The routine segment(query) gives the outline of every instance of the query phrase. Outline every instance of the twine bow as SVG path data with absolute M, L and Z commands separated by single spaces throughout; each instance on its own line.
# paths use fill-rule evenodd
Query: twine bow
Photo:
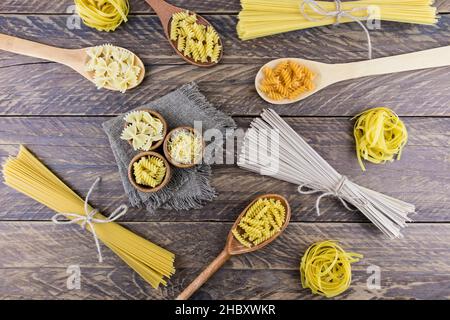
M 126 205 L 122 205 L 117 208 L 112 212 L 108 218 L 104 219 L 95 218 L 95 216 L 99 211 L 96 209 L 89 210 L 89 198 L 93 190 L 102 178 L 98 177 L 97 178 L 92 185 L 89 190 L 85 199 L 84 206 L 85 214 L 69 213 L 58 213 L 52 217 L 52 221 L 56 224 L 63 224 L 61 225 L 69 224 L 80 223 L 81 228 L 85 229 L 87 224 L 88 225 L 93 235 L 95 243 L 97 248 L 98 254 L 98 259 L 101 264 L 103 261 L 99 240 L 97 234 L 95 230 L 95 224 L 103 224 L 113 222 L 121 217 L 126 214 L 128 208 Z M 70 220 L 61 221 L 57 219 L 63 217 Z
M 328 11 L 321 6 L 314 0 L 303 0 L 300 5 L 300 10 L 302 14 L 307 20 L 312 21 L 318 21 L 322 19 L 316 19 L 310 16 L 305 10 L 306 4 L 312 10 L 319 15 L 323 15 L 323 19 L 327 17 L 336 17 L 336 24 L 340 23 L 341 18 L 346 17 L 358 23 L 364 31 L 366 35 L 367 39 L 368 49 L 368 58 L 372 60 L 372 47 L 371 40 L 369 32 L 367 28 L 360 20 L 360 19 L 352 14 L 357 11 L 367 11 L 368 7 L 356 7 L 350 10 L 346 11 L 342 9 L 342 4 L 340 0 L 334 0 L 336 6 L 334 11 Z M 370 17 L 368 13 L 365 17 L 366 18 Z
M 303 184 L 298 187 L 298 192 L 305 195 L 318 193 L 321 192 L 323 193 L 316 199 L 316 203 L 315 205 L 316 211 L 319 216 L 321 215 L 320 208 L 320 201 L 325 197 L 332 196 L 338 198 L 342 203 L 346 209 L 351 211 L 355 211 L 355 209 L 350 207 L 343 197 L 342 194 L 342 190 L 348 180 L 347 176 L 342 175 L 338 183 L 334 189 L 325 192 L 318 187 L 310 184 Z M 308 190 L 303 190 L 303 188 L 308 188 Z

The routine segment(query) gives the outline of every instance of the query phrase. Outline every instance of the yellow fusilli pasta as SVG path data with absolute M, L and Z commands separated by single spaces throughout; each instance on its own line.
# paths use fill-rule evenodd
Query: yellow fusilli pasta
M 133 173 L 135 177 L 136 183 L 154 188 L 161 184 L 165 178 L 166 172 L 166 167 L 163 160 L 155 156 L 147 156 L 142 158 L 133 164 Z
M 197 23 L 197 18 L 195 14 L 191 14 L 187 11 L 183 12 L 178 12 L 172 15 L 169 35 L 171 40 L 175 42 L 177 48 L 184 56 L 192 58 L 194 61 L 204 63 L 213 62 L 217 63 L 221 53 L 222 47 L 220 44 L 220 39 L 218 34 L 212 26 L 207 26 Z
M 263 198 L 256 201 L 247 211 L 238 224 L 236 228 L 232 230 L 232 233 L 237 240 L 243 245 L 247 247 L 251 247 L 255 245 L 258 245 L 267 240 L 273 237 L 276 233 L 280 232 L 286 218 L 286 210 L 281 201 L 269 198 Z
M 263 70 L 263 78 L 259 85 L 259 89 L 263 92 L 270 98 L 274 100 L 281 100 L 286 99 L 293 100 L 303 93 L 314 90 L 314 84 L 313 80 L 315 75 L 307 68 L 293 61 L 286 60 L 277 64 L 274 68 L 266 67 Z

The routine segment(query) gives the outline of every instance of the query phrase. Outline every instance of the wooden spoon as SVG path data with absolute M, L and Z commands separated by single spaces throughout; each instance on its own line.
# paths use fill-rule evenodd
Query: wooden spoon
M 272 104 L 287 104 L 299 101 L 332 84 L 342 81 L 361 77 L 399 72 L 438 67 L 450 66 L 450 46 L 447 46 L 438 48 L 411 53 L 365 61 L 341 64 L 326 64 L 308 60 L 296 58 L 285 58 L 273 60 L 264 65 L 257 74 L 255 80 L 255 86 L 258 93 L 263 99 Z M 283 100 L 273 100 L 260 90 L 259 86 L 264 76 L 263 71 L 263 67 L 274 67 L 283 60 L 290 60 L 305 66 L 316 74 L 314 81 L 315 85 L 315 90 L 307 92 L 292 100 L 285 99 Z
M 175 300 L 185 300 L 190 298 L 192 294 L 196 292 L 214 273 L 220 269 L 220 268 L 231 256 L 241 254 L 252 252 L 261 249 L 276 239 L 285 229 L 290 221 L 291 211 L 289 204 L 283 196 L 276 194 L 264 194 L 253 200 L 242 212 L 237 219 L 229 232 L 224 250 L 219 255 L 182 293 Z M 261 198 L 272 198 L 276 200 L 280 200 L 286 210 L 286 217 L 280 232 L 276 233 L 273 237 L 265 241 L 258 245 L 250 247 L 251 248 L 246 247 L 236 240 L 231 231 L 236 228 L 241 219 L 252 205 Z
M 11 36 L 0 34 L 0 49 L 11 52 L 28 56 L 47 60 L 63 64 L 73 69 L 87 79 L 93 82 L 94 72 L 89 72 L 85 70 L 85 66 L 89 58 L 86 51 L 90 48 L 74 49 L 67 49 L 50 46 L 27 40 Z M 145 74 L 145 68 L 143 62 L 135 54 L 125 48 L 124 50 L 131 52 L 135 57 L 134 61 L 135 65 L 141 68 L 137 83 L 133 86 L 127 89 L 128 90 L 134 88 L 142 82 Z M 105 88 L 110 90 L 117 91 L 117 89 L 107 86 Z
M 220 55 L 217 62 L 196 62 L 191 58 L 186 56 L 181 52 L 177 48 L 177 42 L 170 39 L 170 24 L 173 13 L 188 11 L 186 9 L 180 8 L 170 4 L 162 0 L 145 0 L 151 6 L 158 16 L 160 20 L 164 30 L 166 37 L 173 48 L 179 56 L 183 58 L 187 62 L 200 67 L 210 67 L 215 65 L 219 63 L 222 58 L 223 54 L 223 47 L 221 39 L 219 39 L 219 43 L 222 49 L 220 51 Z M 205 18 L 197 14 L 196 15 L 197 19 L 196 23 L 208 26 L 212 26 Z M 194 13 L 191 10 L 190 13 Z

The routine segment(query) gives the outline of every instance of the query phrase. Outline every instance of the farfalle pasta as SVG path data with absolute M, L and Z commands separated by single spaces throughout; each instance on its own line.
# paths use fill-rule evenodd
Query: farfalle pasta
M 170 136 L 167 146 L 171 160 L 177 163 L 182 164 L 190 164 L 197 163 L 201 160 L 202 154 L 203 144 L 202 139 L 200 135 L 196 133 L 186 129 L 174 131 Z
M 243 245 L 249 248 L 253 246 L 258 245 L 267 240 L 273 237 L 276 233 L 280 232 L 286 218 L 286 209 L 280 200 L 269 198 L 263 198 L 256 201 L 246 212 L 239 222 L 236 228 L 232 230 L 232 233 L 237 240 Z
M 140 67 L 135 64 L 135 55 L 131 52 L 122 48 L 107 44 L 108 45 L 97 46 L 87 49 L 87 54 L 89 59 L 85 67 L 88 72 L 93 72 L 93 81 L 98 88 L 108 87 L 119 91 L 123 93 L 128 89 L 137 85 L 139 76 L 142 71 Z
M 124 119 L 127 124 L 123 130 L 121 136 L 121 140 L 130 140 L 134 150 L 149 151 L 152 147 L 154 142 L 160 141 L 164 138 L 163 134 L 164 126 L 161 120 L 153 116 L 148 111 L 132 111 L 125 116 Z
M 138 161 L 133 164 L 133 172 L 135 179 L 136 183 L 154 188 L 160 185 L 163 181 L 166 175 L 167 169 L 163 160 L 155 156 L 144 156 Z
M 172 15 L 170 30 L 170 40 L 175 41 L 178 51 L 182 52 L 184 56 L 192 58 L 194 61 L 204 63 L 213 62 L 217 63 L 219 59 L 222 48 L 219 42 L 219 36 L 215 29 L 211 26 L 207 26 L 197 23 L 197 18 L 195 14 L 191 14 L 187 11 L 183 12 L 178 12 Z
M 277 64 L 274 68 L 266 67 L 263 70 L 263 78 L 259 85 L 259 89 L 263 92 L 270 98 L 274 100 L 280 100 L 287 99 L 292 100 L 304 93 L 314 90 L 315 86 L 313 82 L 315 75 L 311 70 L 293 61 L 286 60 Z

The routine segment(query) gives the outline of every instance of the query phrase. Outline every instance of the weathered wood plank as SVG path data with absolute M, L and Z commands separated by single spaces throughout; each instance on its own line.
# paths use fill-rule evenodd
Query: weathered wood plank
M 31 13 L 36 14 L 58 14 L 72 12 L 73 0 L 59 0 L 58 2 L 52 3 L 52 1 L 44 1 L 40 0 L 27 2 L 12 0 L 4 0 L 0 5 L 0 13 L 29 14 Z M 240 8 L 239 0 L 228 1 L 224 0 L 205 0 L 201 1 L 195 0 L 171 0 L 173 1 L 167 1 L 174 5 L 194 11 L 199 13 L 204 12 L 217 12 L 221 13 L 228 12 L 237 12 Z M 154 13 L 149 5 L 143 0 L 130 0 L 130 14 Z M 448 0 L 439 0 L 439 2 L 448 2 Z
M 353 265 L 354 280 L 351 289 L 338 298 L 344 299 L 397 298 L 427 298 L 442 299 L 450 297 L 450 252 L 447 247 L 450 235 L 450 224 L 419 224 L 409 226 L 405 239 L 386 240 L 368 224 L 317 223 L 313 224 L 291 223 L 283 235 L 275 242 L 259 252 L 232 258 L 197 294 L 195 298 L 220 299 L 283 299 L 317 298 L 301 287 L 299 281 L 298 266 L 300 258 L 310 244 L 316 241 L 327 239 L 338 239 L 345 248 L 363 254 L 364 258 L 361 262 Z M 178 270 L 167 288 L 153 290 L 107 249 L 103 250 L 105 262 L 98 265 L 91 236 L 75 226 L 56 226 L 50 223 L 14 223 L 0 222 L 0 249 L 2 253 L 0 264 L 0 274 L 4 282 L 0 289 L 0 298 L 36 298 L 137 299 L 174 298 L 221 250 L 231 223 L 141 223 L 125 224 L 131 229 L 149 239 L 160 243 L 177 254 L 176 266 Z M 67 276 L 66 270 L 69 265 L 80 265 L 82 275 L 81 290 L 70 291 L 66 287 Z M 370 290 L 365 286 L 368 278 L 367 266 L 377 265 L 381 272 L 381 290 Z
M 20 13 L 24 14 L 29 13 L 39 14 L 52 13 L 66 13 L 69 6 L 73 5 L 73 0 L 63 0 L 53 3 L 50 1 L 35 0 L 26 2 L 14 0 L 3 0 L 0 4 L 0 13 Z M 172 0 L 171 3 L 177 6 L 199 12 L 236 12 L 241 9 L 239 0 L 228 1 L 224 0 L 208 0 L 204 1 L 188 0 Z M 142 0 L 130 0 L 131 13 L 143 13 L 152 12 L 151 8 Z M 450 12 L 450 0 L 438 0 L 434 2 L 440 13 Z
M 225 55 L 222 63 L 246 63 L 265 62 L 269 59 L 292 56 L 318 60 L 327 63 L 340 63 L 366 59 L 367 50 L 364 34 L 357 24 L 343 24 L 338 27 L 333 26 L 308 29 L 247 41 L 238 40 L 235 29 L 238 18 L 228 15 L 206 16 L 222 35 Z M 67 16 L 61 15 L 0 15 L 0 32 L 67 48 L 79 48 L 108 42 L 122 46 L 134 51 L 148 64 L 175 63 L 185 63 L 174 52 L 164 37 L 160 23 L 156 16 L 135 16 L 121 29 L 113 33 L 102 33 L 84 26 L 80 29 L 69 30 L 67 26 Z M 371 32 L 375 58 L 448 45 L 450 17 L 443 15 L 436 27 L 388 22 L 383 22 L 381 28 Z M 2 53 L 2 67 L 17 63 L 37 62 L 42 60 L 20 57 L 12 54 Z
M 401 160 L 385 165 L 368 165 L 368 170 L 364 173 L 359 169 L 354 152 L 351 121 L 347 118 L 332 119 L 326 118 L 289 118 L 288 122 L 339 171 L 360 184 L 415 204 L 418 212 L 412 217 L 417 221 L 450 221 L 450 185 L 448 148 L 450 144 L 450 118 L 405 118 L 410 138 Z M 103 210 L 110 211 L 120 204 L 127 201 L 107 139 L 101 128 L 101 124 L 106 118 L 51 117 L 47 118 L 0 118 L 0 160 L 4 160 L 7 156 L 16 154 L 18 144 L 25 143 L 45 163 L 81 195 L 86 194 L 96 175 L 103 175 L 103 184 L 100 190 L 92 195 L 92 203 Z M 334 199 L 325 199 L 321 205 L 322 214 L 319 218 L 314 211 L 315 196 L 300 196 L 293 185 L 248 172 L 231 165 L 219 165 L 214 167 L 212 182 L 220 195 L 202 209 L 182 212 L 160 210 L 154 215 L 141 210 L 130 210 L 125 219 L 131 221 L 177 221 L 196 220 L 233 221 L 236 216 L 255 195 L 276 191 L 287 197 L 292 205 L 294 221 L 366 221 L 362 215 L 347 211 Z M 0 220 L 48 220 L 53 215 L 51 211 L 5 186 L 0 184 L 0 197 L 3 201 Z M 240 128 L 247 128 L 251 119 L 237 119 Z
M 159 24 L 155 17 L 136 16 L 124 29 L 114 34 L 97 33 L 85 28 L 80 31 L 69 31 L 65 26 L 65 16 L 0 16 L 0 31 L 48 42 L 50 33 L 53 44 L 68 47 L 77 47 L 110 42 L 129 48 L 139 54 L 144 60 L 148 68 L 147 77 L 140 87 L 124 95 L 105 91 L 99 91 L 89 82 L 67 68 L 53 63 L 38 63 L 38 60 L 2 52 L 0 54 L 0 114 L 9 115 L 63 115 L 102 115 L 115 114 L 145 103 L 171 91 L 189 81 L 197 81 L 210 100 L 224 111 L 236 115 L 254 115 L 270 105 L 257 96 L 254 86 L 254 76 L 261 65 L 269 59 L 290 56 L 298 56 L 328 62 L 354 61 L 365 57 L 366 46 L 363 40 L 363 34 L 357 25 L 343 25 L 338 28 L 319 28 L 246 42 L 237 40 L 234 29 L 235 19 L 229 16 L 212 16 L 211 20 L 224 35 L 226 53 L 223 64 L 211 69 L 202 69 L 183 64 L 163 38 Z M 449 86 L 449 67 L 426 70 L 352 80 L 333 85 L 309 98 L 291 105 L 277 106 L 277 110 L 284 115 L 324 115 L 331 116 L 352 115 L 363 106 L 387 105 L 398 109 L 402 115 L 431 115 L 448 116 Z M 386 56 L 446 45 L 450 34 L 450 16 L 441 19 L 439 28 L 390 23 L 383 24 L 383 30 L 372 32 L 376 56 Z

